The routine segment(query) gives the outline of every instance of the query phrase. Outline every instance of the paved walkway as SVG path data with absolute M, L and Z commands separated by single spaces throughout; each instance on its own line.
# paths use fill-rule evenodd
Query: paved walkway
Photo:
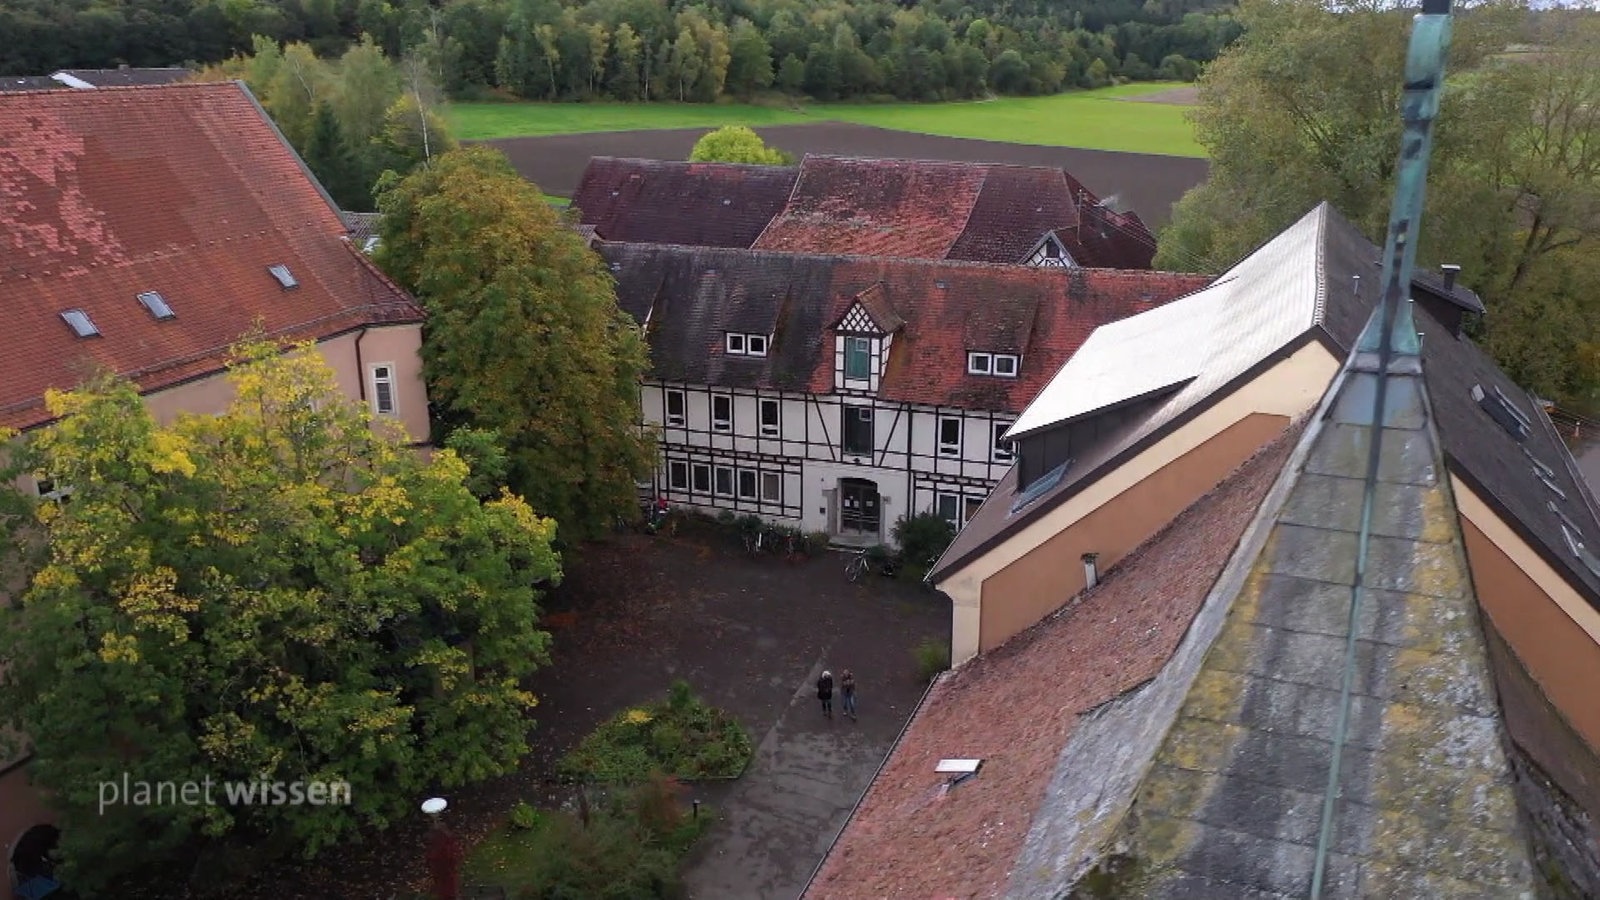
M 842 716 L 836 692 L 834 719 L 823 717 L 813 687 L 824 665 L 819 659 L 771 730 L 762 739 L 749 769 L 716 804 L 724 819 L 703 839 L 685 875 L 693 900 L 789 900 L 797 898 L 909 716 L 914 702 L 885 709 L 864 705 L 859 723 Z

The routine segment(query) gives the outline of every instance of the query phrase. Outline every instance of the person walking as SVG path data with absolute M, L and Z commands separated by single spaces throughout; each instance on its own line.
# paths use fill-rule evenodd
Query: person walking
M 816 683 L 817 691 L 817 696 L 820 701 L 825 717 L 832 718 L 832 699 L 834 684 L 834 680 L 830 671 L 824 670 Z
M 847 669 L 842 672 L 840 683 L 840 688 L 842 700 L 842 711 L 853 720 L 857 720 L 855 695 L 856 685 L 854 677 L 851 671 Z

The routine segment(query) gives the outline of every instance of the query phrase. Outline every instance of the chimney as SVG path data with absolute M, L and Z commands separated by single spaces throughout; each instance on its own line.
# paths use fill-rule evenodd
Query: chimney
M 1081 558 L 1084 567 L 1085 579 L 1085 590 L 1092 589 L 1097 585 L 1098 581 L 1097 558 L 1098 554 L 1094 553 L 1084 553 Z
M 1453 291 L 1457 277 L 1461 270 L 1461 266 L 1454 264 L 1445 264 L 1440 266 L 1444 289 L 1448 292 Z

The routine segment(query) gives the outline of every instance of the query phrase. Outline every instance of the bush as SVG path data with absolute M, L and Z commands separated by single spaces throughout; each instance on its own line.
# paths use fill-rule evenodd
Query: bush
M 893 537 L 908 568 L 919 567 L 925 572 L 948 547 L 955 537 L 955 530 L 947 520 L 932 512 L 924 512 L 908 517 L 900 517 L 893 529 Z
M 924 681 L 930 681 L 940 673 L 949 668 L 950 662 L 949 647 L 947 643 L 933 638 L 925 638 L 914 647 L 913 654 L 919 678 Z
M 626 709 L 603 724 L 560 761 L 557 772 L 569 779 L 638 783 L 658 771 L 677 778 L 734 777 L 742 772 L 752 753 L 752 745 L 742 726 L 728 712 L 708 706 L 694 696 L 687 682 L 674 681 L 666 700 L 648 707 Z
M 822 553 L 826 551 L 830 543 L 830 537 L 825 531 L 815 531 L 805 534 L 805 540 L 808 552 L 813 555 Z
M 525 801 L 520 801 L 511 810 L 509 820 L 512 827 L 518 830 L 532 830 L 540 825 L 540 812 L 534 807 Z

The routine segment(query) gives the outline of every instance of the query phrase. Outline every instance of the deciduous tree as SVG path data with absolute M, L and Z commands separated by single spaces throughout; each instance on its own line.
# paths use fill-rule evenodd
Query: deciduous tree
M 724 126 L 702 136 L 696 143 L 689 158 L 693 162 L 719 162 L 776 165 L 783 165 L 792 162 L 792 157 L 780 150 L 768 147 L 757 133 L 745 126 Z
M 67 879 L 86 896 L 125 871 L 175 852 L 261 846 L 310 853 L 407 813 L 419 792 L 435 785 L 462 785 L 506 772 L 526 753 L 527 713 L 535 702 L 521 682 L 546 656 L 547 635 L 537 628 L 539 585 L 559 578 L 553 524 L 510 493 L 482 502 L 467 488 L 468 467 L 447 448 L 426 461 L 337 392 L 331 373 L 309 345 L 282 357 L 274 347 L 251 345 L 230 376 L 237 396 L 226 413 L 157 424 L 130 383 L 102 379 L 47 400 L 60 421 L 10 450 L 72 492 L 69 503 L 34 502 L 46 556 L 17 607 L 0 612 L 0 718 L 32 740 L 32 774 L 62 814 Z M 230 805 L 219 782 L 348 783 L 348 805 Z M 127 792 L 138 783 L 211 783 L 211 802 L 139 802 Z
M 385 214 L 380 259 L 387 270 L 425 302 L 430 316 L 424 347 L 425 374 L 436 409 L 449 426 L 466 425 L 497 431 L 507 448 L 510 485 L 542 513 L 556 518 L 564 540 L 575 541 L 603 532 L 616 517 L 634 510 L 636 478 L 650 472 L 653 447 L 641 430 L 638 391 L 647 356 L 638 326 L 618 308 L 610 275 L 582 238 L 559 220 L 534 185 L 519 176 L 496 150 L 473 146 L 440 157 L 384 194 L 379 205 Z

